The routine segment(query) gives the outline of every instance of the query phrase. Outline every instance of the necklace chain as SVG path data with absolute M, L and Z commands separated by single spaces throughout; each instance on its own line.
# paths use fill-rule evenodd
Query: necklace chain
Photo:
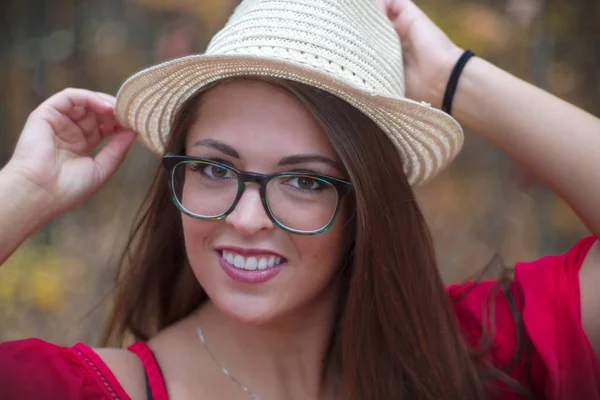
M 199 324 L 196 325 L 198 335 L 203 345 L 208 353 L 215 363 L 228 378 L 239 386 L 243 391 L 247 393 L 249 397 L 253 400 L 260 400 L 260 398 L 254 393 L 239 381 L 224 367 L 221 364 L 214 355 L 207 344 L 202 330 Z

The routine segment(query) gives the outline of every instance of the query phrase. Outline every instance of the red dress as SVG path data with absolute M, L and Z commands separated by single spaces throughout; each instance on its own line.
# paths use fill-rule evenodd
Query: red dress
M 516 264 L 514 283 L 507 290 L 511 289 L 522 317 L 515 319 L 511 306 L 501 291 L 495 299 L 496 325 L 490 360 L 499 368 L 508 368 L 510 376 L 533 390 L 537 398 L 553 400 L 600 400 L 600 364 L 582 328 L 578 273 L 584 258 L 596 238 L 588 237 L 580 241 L 567 253 L 556 256 L 546 256 L 536 261 Z M 130 399 L 112 373 L 92 349 L 80 343 L 70 347 L 58 346 L 36 339 L 0 343 L 0 400 L 41 399 L 84 400 L 126 400 Z M 482 306 L 488 300 L 493 281 L 483 281 L 472 286 L 468 283 L 451 285 L 448 289 L 449 295 L 456 299 L 454 306 L 460 326 L 469 341 L 474 345 L 482 330 Z M 142 342 L 137 342 L 128 348 L 139 356 L 146 371 L 149 400 L 168 400 L 167 392 L 158 366 L 149 348 Z M 504 390 L 496 397 L 505 400 L 520 399 L 518 395 Z M 520 343 L 516 334 L 516 327 L 522 321 L 524 335 Z M 516 357 L 518 363 L 510 365 Z

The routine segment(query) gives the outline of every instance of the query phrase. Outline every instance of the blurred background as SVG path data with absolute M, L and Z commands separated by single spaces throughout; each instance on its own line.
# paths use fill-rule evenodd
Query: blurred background
M 0 8 L 0 167 L 8 160 L 28 114 L 43 100 L 66 87 L 80 87 L 115 94 L 125 79 L 142 68 L 170 59 L 203 51 L 211 35 L 223 25 L 238 0 L 3 0 Z M 136 212 L 159 160 L 137 143 L 120 171 L 98 195 L 80 207 L 58 217 L 29 239 L 0 269 L 0 341 L 35 336 L 61 344 L 83 341 L 96 345 L 109 307 L 114 269 Z M 471 278 L 498 253 L 508 265 L 549 253 L 563 252 L 587 232 L 569 207 L 539 182 L 474 133 L 467 131 L 465 148 L 454 164 L 443 174 L 417 191 L 433 234 L 443 278 L 448 282 Z M 600 115 L 600 0 L 421 0 L 417 2 L 460 46 L 472 48 L 478 55 L 596 115 Z

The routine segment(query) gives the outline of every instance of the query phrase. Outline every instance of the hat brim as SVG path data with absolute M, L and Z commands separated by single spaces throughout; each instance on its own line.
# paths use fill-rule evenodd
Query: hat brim
M 464 138 L 462 128 L 451 116 L 426 104 L 403 98 L 390 98 L 365 91 L 310 67 L 256 56 L 222 55 L 192 55 L 157 65 L 139 72 L 128 79 L 122 86 L 117 95 L 116 116 L 120 124 L 137 132 L 141 141 L 155 153 L 162 155 L 174 116 L 182 103 L 200 89 L 214 82 L 231 77 L 262 77 L 281 78 L 309 85 L 326 91 L 344 100 L 372 119 L 387 135 L 399 151 L 409 183 L 414 186 L 429 180 L 445 167 L 460 151 Z

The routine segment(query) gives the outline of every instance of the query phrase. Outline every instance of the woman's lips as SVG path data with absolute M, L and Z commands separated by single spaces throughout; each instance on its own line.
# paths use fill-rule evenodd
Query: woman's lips
M 242 283 L 255 284 L 263 283 L 275 277 L 282 269 L 287 262 L 283 257 L 273 255 L 273 253 L 264 253 L 260 254 L 254 251 L 250 257 L 244 257 L 240 254 L 234 251 L 228 250 L 218 250 L 217 252 L 219 263 L 222 268 L 227 275 L 234 280 Z M 240 267 L 236 267 L 236 263 Z M 249 254 L 249 252 L 244 253 Z

